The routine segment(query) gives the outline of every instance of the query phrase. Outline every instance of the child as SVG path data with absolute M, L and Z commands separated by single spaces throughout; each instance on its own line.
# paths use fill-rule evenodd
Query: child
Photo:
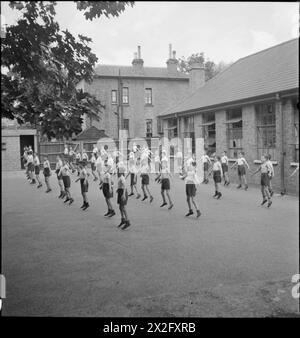
M 22 158 L 23 158 L 23 162 L 25 170 L 25 173 L 27 177 L 28 180 L 29 178 L 28 168 L 27 164 L 28 152 L 28 148 L 26 147 L 24 147 L 24 150 Z
M 103 172 L 104 162 L 102 156 L 104 156 L 100 154 L 96 159 L 95 166 L 96 166 L 96 170 L 98 174 L 99 180 L 100 190 L 102 187 L 102 182 L 103 184 L 102 180 Z
M 246 176 L 246 171 L 245 167 L 246 165 L 249 171 L 250 169 L 250 168 L 247 162 L 244 157 L 244 152 L 240 152 L 237 160 L 233 165 L 231 168 L 231 169 L 235 167 L 236 165 L 238 166 L 238 170 L 239 184 L 236 189 L 240 189 L 242 187 L 242 183 L 244 182 L 245 188 L 246 191 L 248 188 L 248 186 Z
M 31 181 L 30 185 L 31 184 L 35 184 L 36 183 L 34 177 L 33 178 L 34 168 L 34 164 L 33 155 L 32 151 L 30 151 L 28 152 L 27 161 L 29 177 Z
M 126 177 L 126 180 L 129 175 L 130 175 L 130 184 L 131 192 L 129 195 L 129 196 L 133 196 L 134 194 L 133 189 L 135 189 L 137 195 L 136 199 L 139 199 L 141 195 L 140 194 L 138 191 L 137 186 L 137 170 L 135 157 L 133 152 L 130 152 L 129 157 L 129 171 Z
M 157 149 L 155 152 L 154 160 L 155 170 L 156 178 L 155 176 L 155 181 L 157 181 L 160 175 L 159 172 L 160 174 L 160 168 L 161 170 L 160 165 L 161 165 L 160 160 L 159 152 Z
M 267 162 L 266 162 L 269 168 L 269 173 L 270 171 L 269 178 L 269 182 L 268 180 L 269 184 L 268 187 L 270 194 L 271 198 L 272 197 L 274 193 L 272 187 L 272 183 L 271 181 L 274 176 L 274 169 L 273 165 L 271 161 L 271 156 L 269 153 L 268 157 Z
M 204 154 L 201 158 L 202 164 L 203 162 L 204 178 L 202 183 L 208 184 L 207 183 L 209 182 L 208 177 L 208 170 L 209 166 L 211 163 L 211 161 L 208 155 L 207 156 L 207 151 L 204 151 Z
M 46 186 L 47 188 L 46 193 L 47 193 L 53 190 L 51 189 L 49 179 L 51 175 L 51 170 L 50 163 L 47 156 L 44 156 L 43 168 L 43 172 L 45 179 Z
M 80 175 L 78 179 L 74 182 L 78 182 L 80 180 L 81 189 L 81 193 L 83 198 L 83 204 L 80 208 L 83 210 L 85 210 L 89 207 L 88 198 L 87 200 L 88 184 L 88 173 L 86 169 L 86 163 L 85 161 L 81 161 L 80 164 Z
M 221 199 L 219 198 L 223 195 L 222 194 L 219 190 L 219 184 L 221 183 L 221 179 L 223 175 L 221 160 L 220 156 L 216 156 L 215 154 L 214 161 L 212 171 L 213 175 L 213 179 L 215 184 L 215 195 L 213 195 L 214 198 L 217 197 L 217 199 Z
M 88 160 L 88 156 L 85 150 L 86 149 L 83 149 L 82 154 L 81 160 L 85 162 L 86 162 L 87 165 Z
M 93 151 L 91 158 L 90 163 L 91 161 L 91 167 L 93 178 L 94 176 L 94 181 L 97 181 L 98 179 L 98 177 L 96 175 L 96 165 L 97 153 L 96 155 Z
M 82 159 L 80 152 L 79 151 L 77 152 L 75 157 L 76 161 L 75 164 L 76 162 L 76 167 L 78 175 L 77 175 L 78 177 L 80 173 L 79 168 L 79 163 Z
M 224 182 L 224 186 L 229 185 L 230 183 L 228 173 L 228 160 L 227 153 L 228 152 L 224 151 L 222 156 L 221 158 L 221 162 L 223 174 Z
M 99 155 L 98 154 L 98 149 L 96 144 L 93 145 L 93 150 L 92 151 L 95 156 Z
M 70 175 L 71 177 L 71 172 L 70 168 L 66 159 L 64 159 L 63 162 L 63 164 L 58 175 L 61 175 L 62 177 L 63 182 L 64 186 L 66 199 L 65 198 L 64 203 L 68 202 L 69 200 L 69 205 L 71 205 L 74 201 L 75 200 L 71 197 L 70 190 L 71 182 Z
M 125 166 L 121 165 L 123 166 L 119 166 L 118 175 L 117 203 L 119 204 L 119 207 L 121 215 L 121 221 L 119 225 L 117 226 L 119 227 L 123 230 L 127 228 L 131 225 L 128 218 L 127 212 L 125 207 L 127 203 L 128 199 L 128 195 L 126 187 L 125 172 Z M 123 226 L 123 227 L 120 226 L 124 225 Z
M 70 145 L 69 154 L 69 164 L 72 171 L 73 174 L 75 171 L 74 163 L 75 161 L 75 153 L 72 147 Z
M 193 162 L 187 167 L 186 172 L 186 173 L 180 178 L 185 179 L 186 191 L 187 201 L 189 209 L 189 211 L 185 216 L 187 217 L 193 214 L 194 214 L 193 210 L 191 206 L 191 200 L 196 210 L 197 216 L 197 218 L 200 217 L 201 213 L 195 200 L 194 199 L 196 195 L 196 185 L 195 185 L 198 181 L 196 174 L 196 164 L 197 163 Z
M 106 169 L 104 174 L 103 176 L 103 180 L 102 189 L 104 197 L 108 207 L 108 211 L 107 212 L 104 216 L 106 216 L 111 217 L 115 215 L 115 212 L 112 206 L 111 199 L 113 196 L 112 182 L 111 177 L 110 170 L 111 170 L 110 166 L 107 165 L 107 161 L 106 160 L 105 167 Z
M 161 173 L 159 175 L 161 179 L 161 193 L 163 200 L 163 204 L 159 207 L 165 207 L 163 206 L 167 205 L 165 197 L 165 191 L 169 201 L 169 208 L 167 209 L 171 210 L 173 206 L 169 193 L 170 187 L 170 182 L 171 174 L 168 168 L 168 162 L 165 160 L 163 160 L 162 163 Z
M 42 183 L 41 183 L 39 175 L 40 171 L 40 162 L 38 157 L 36 153 L 34 153 L 33 158 L 34 162 L 35 174 L 37 182 L 39 183 L 37 187 L 38 188 L 42 187 Z
M 271 196 L 269 190 L 269 184 L 270 168 L 267 163 L 268 160 L 268 156 L 266 155 L 261 157 L 262 164 L 260 166 L 252 175 L 252 176 L 258 172 L 259 171 L 261 171 L 261 190 L 263 198 L 261 205 L 264 205 L 267 201 L 268 203 L 268 205 L 266 206 L 270 207 L 272 203 L 271 198 Z M 266 198 L 267 196 L 267 200 Z
M 146 192 L 147 191 L 150 197 L 150 204 L 153 200 L 153 197 L 149 189 L 149 180 L 150 182 L 149 173 L 149 166 L 148 161 L 145 157 L 142 161 L 141 166 L 141 170 L 140 168 L 141 175 L 140 175 L 142 179 L 141 181 L 143 194 L 144 194 L 144 199 L 143 197 L 142 201 L 147 200 L 148 196 Z
M 182 175 L 183 171 L 182 169 L 183 165 L 183 156 L 182 152 L 178 147 L 178 150 L 176 154 L 177 163 L 179 174 Z
M 58 183 L 60 188 L 60 196 L 59 194 L 58 198 L 64 198 L 66 194 L 65 194 L 63 182 L 62 175 L 60 172 L 61 169 L 63 165 L 63 163 L 60 156 L 58 155 L 56 158 L 57 162 L 56 163 L 55 172 L 57 176 Z

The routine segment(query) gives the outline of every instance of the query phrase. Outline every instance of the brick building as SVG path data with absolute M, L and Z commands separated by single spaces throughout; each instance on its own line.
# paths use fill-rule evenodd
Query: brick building
M 204 144 L 209 153 L 215 152 L 220 155 L 226 149 L 231 162 L 236 158 L 239 151 L 243 150 L 251 168 L 256 169 L 262 154 L 271 154 L 275 170 L 274 186 L 277 191 L 299 194 L 299 175 L 289 178 L 291 173 L 299 163 L 299 140 L 298 136 L 299 124 L 299 69 L 298 58 L 299 44 L 298 39 L 294 39 L 238 60 L 227 69 L 208 81 L 201 87 L 168 110 L 161 113 L 159 118 L 163 127 L 165 137 L 171 138 L 177 135 L 182 138 L 186 137 L 197 138 L 204 138 Z M 259 175 L 252 177 L 248 176 L 250 183 L 259 184 Z M 233 181 L 237 179 L 236 171 L 230 169 L 230 174 Z
M 119 129 L 126 129 L 129 138 L 136 137 L 154 137 L 159 136 L 162 132 L 161 126 L 157 122 L 157 117 L 159 113 L 178 102 L 190 93 L 204 84 L 205 78 L 204 69 L 196 64 L 189 75 L 178 72 L 176 54 L 169 45 L 169 58 L 167 61 L 167 67 L 162 68 L 156 67 L 144 67 L 144 62 L 141 56 L 141 50 L 138 46 L 138 51 L 135 55 L 131 66 L 122 66 L 98 65 L 95 69 L 96 74 L 93 83 L 89 84 L 82 82 L 79 85 L 83 90 L 89 92 L 97 97 L 105 106 L 102 113 L 100 121 L 91 121 L 85 118 L 85 123 L 84 128 L 88 128 L 92 125 L 99 129 L 103 129 L 108 136 L 112 138 L 117 138 Z
M 37 148 L 37 134 L 36 129 L 32 129 L 32 127 L 28 125 L 21 126 L 14 120 L 9 120 L 2 117 L 1 124 L 1 128 L 2 154 L 1 152 L 2 163 L 1 163 L 3 171 L 20 170 L 24 167 L 21 161 L 21 157 L 23 154 L 23 150 L 25 146 L 31 146 L 34 152 Z

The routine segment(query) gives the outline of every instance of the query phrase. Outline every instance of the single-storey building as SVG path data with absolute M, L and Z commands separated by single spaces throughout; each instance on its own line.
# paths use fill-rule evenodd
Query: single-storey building
M 225 149 L 231 162 L 237 158 L 239 151 L 244 151 L 247 160 L 253 170 L 258 167 L 262 154 L 270 154 L 275 168 L 274 188 L 279 192 L 299 194 L 299 176 L 295 175 L 290 179 L 290 175 L 299 163 L 299 139 L 298 135 L 299 127 L 299 44 L 298 39 L 294 39 L 240 59 L 196 90 L 192 94 L 185 97 L 182 101 L 166 111 L 162 112 L 159 117 L 163 126 L 164 136 L 169 138 L 178 137 L 182 139 L 188 137 L 192 138 L 194 147 L 196 138 L 204 138 L 205 147 L 210 154 L 215 152 L 221 155 Z M 259 174 L 252 177 L 248 176 L 250 183 L 260 184 Z M 237 179 L 237 173 L 231 169 L 230 174 L 232 180 Z

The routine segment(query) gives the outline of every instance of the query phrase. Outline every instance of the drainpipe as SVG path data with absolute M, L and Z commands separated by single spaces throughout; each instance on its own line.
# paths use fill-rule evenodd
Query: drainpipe
M 286 194 L 285 177 L 285 157 L 286 155 L 284 141 L 284 117 L 282 107 L 282 101 L 280 100 L 280 96 L 278 92 L 276 95 L 277 106 L 279 110 L 279 113 L 281 121 L 281 148 L 280 153 L 281 157 L 280 164 L 281 187 L 281 195 L 285 195 Z

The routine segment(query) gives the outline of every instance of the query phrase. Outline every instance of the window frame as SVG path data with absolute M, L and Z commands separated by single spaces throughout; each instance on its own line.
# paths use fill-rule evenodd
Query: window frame
M 238 153 L 242 151 L 243 151 L 243 128 L 242 109 L 240 106 L 239 108 L 231 109 L 226 111 L 226 133 L 227 147 L 228 157 L 234 159 L 238 158 Z M 241 143 L 239 147 L 237 146 L 232 146 L 231 143 L 233 144 L 235 140 L 240 142 Z M 240 134 L 242 136 L 234 138 L 234 133 Z M 240 121 L 232 122 L 229 121 L 240 119 Z
M 148 106 L 152 106 L 153 104 L 153 95 L 152 88 L 145 88 L 145 105 Z M 150 91 L 150 100 L 149 101 L 151 102 L 147 102 L 147 100 L 149 97 L 147 94 L 147 91 Z
M 255 105 L 256 121 L 256 142 L 257 158 L 259 159 L 266 154 L 270 154 L 273 161 L 276 161 L 276 107 L 275 102 L 270 102 L 268 103 L 264 103 Z M 270 106 L 273 108 L 271 113 L 268 111 Z
M 111 104 L 118 104 L 118 90 L 113 89 L 112 91 L 111 89 Z M 113 97 L 113 93 L 117 94 L 116 95 L 116 99 L 114 102 Z
M 122 90 L 122 104 L 126 104 L 129 105 L 129 87 L 123 87 Z M 127 90 L 127 95 L 124 94 L 124 90 Z M 123 98 L 127 98 L 127 102 L 123 100 L 125 99 Z
M 146 119 L 146 138 L 152 138 L 153 136 L 153 119 Z M 148 132 L 148 128 L 149 122 L 151 127 L 151 132 Z

